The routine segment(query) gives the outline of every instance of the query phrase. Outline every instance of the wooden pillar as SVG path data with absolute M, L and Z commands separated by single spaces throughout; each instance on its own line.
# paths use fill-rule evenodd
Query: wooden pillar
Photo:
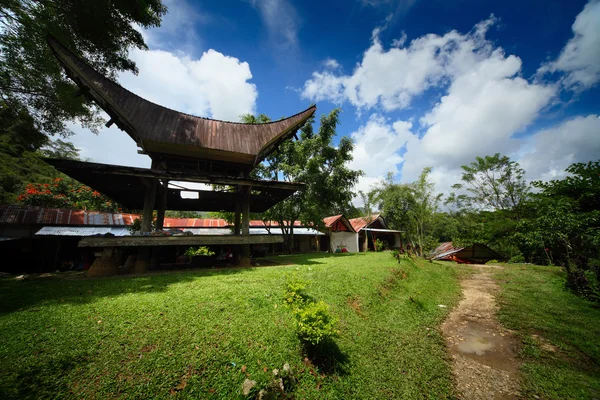
M 235 211 L 234 218 L 234 235 L 238 235 L 240 234 L 241 224 L 241 193 L 239 189 L 238 190 L 238 195 L 236 201 Z
M 159 196 L 157 200 L 157 210 L 156 229 L 164 229 L 164 220 L 167 200 L 167 196 L 168 180 L 163 180 L 161 184 L 158 185 L 159 192 Z
M 147 179 L 143 178 L 146 188 L 144 200 L 144 206 L 142 216 L 142 221 L 141 230 L 142 234 L 152 232 L 152 223 L 156 194 L 157 179 Z M 147 247 L 140 247 L 134 268 L 134 273 L 143 273 L 147 272 L 150 261 L 151 253 L 151 249 Z M 155 168 L 155 163 L 153 161 L 152 168 Z
M 241 205 L 241 214 L 242 218 L 241 225 L 241 234 L 244 236 L 249 236 L 250 230 L 249 209 L 250 211 L 249 196 L 250 188 L 244 187 L 241 191 Z M 245 244 L 241 246 L 240 266 L 250 266 L 250 244 Z

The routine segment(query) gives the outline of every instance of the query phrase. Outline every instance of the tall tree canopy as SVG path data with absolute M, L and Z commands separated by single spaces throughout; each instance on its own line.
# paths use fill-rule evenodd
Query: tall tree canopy
M 370 196 L 375 200 L 379 208 L 392 228 L 404 231 L 404 240 L 411 244 L 422 257 L 427 249 L 428 250 L 437 245 L 437 238 L 433 237 L 434 223 L 438 211 L 441 195 L 435 193 L 434 184 L 428 179 L 432 168 L 425 168 L 415 182 L 404 184 L 395 182 L 392 174 L 388 174 L 387 178 L 381 182 L 370 192 Z
M 352 158 L 353 143 L 349 137 L 342 137 L 336 147 L 333 142 L 339 120 L 339 109 L 335 109 L 330 114 L 321 116 L 318 132 L 313 130 L 314 116 L 301 128 L 298 140 L 283 142 L 254 172 L 258 178 L 283 180 L 291 182 L 304 182 L 306 186 L 287 199 L 262 214 L 263 220 L 275 220 L 283 227 L 287 247 L 291 252 L 293 240 L 293 222 L 298 221 L 318 227 L 322 226 L 324 217 L 348 211 L 354 194 L 352 190 L 362 172 L 349 169 L 347 165 Z M 271 121 L 266 115 L 253 116 L 248 114 L 241 119 L 248 123 L 263 123 Z
M 528 186 L 524 179 L 524 170 L 515 162 L 508 157 L 497 153 L 493 156 L 477 157 L 471 164 L 463 166 L 462 183 L 454 184 L 453 188 L 464 192 L 458 194 L 452 193 L 446 203 L 456 202 L 460 208 L 466 207 L 480 209 L 487 209 L 519 212 L 521 205 L 528 195 Z
M 134 24 L 146 28 L 159 25 L 166 8 L 159 0 L 0 0 L 0 95 L 4 107 L 10 107 L 19 113 L 28 112 L 34 123 L 35 128 L 47 134 L 67 134 L 65 121 L 76 120 L 89 127 L 95 127 L 99 123 L 97 109 L 80 97 L 74 97 L 77 87 L 65 76 L 46 43 L 47 34 L 52 34 L 70 49 L 88 61 L 92 66 L 108 76 L 114 77 L 119 70 L 137 72 L 135 64 L 129 57 L 128 52 L 131 47 L 147 49 L 142 34 L 135 29 Z

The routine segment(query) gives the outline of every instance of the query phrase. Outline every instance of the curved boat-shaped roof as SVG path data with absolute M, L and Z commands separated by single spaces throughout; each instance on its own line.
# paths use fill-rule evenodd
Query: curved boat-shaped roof
M 185 158 L 211 160 L 242 165 L 253 166 L 260 162 L 274 150 L 278 143 L 289 138 L 314 114 L 316 107 L 312 106 L 304 111 L 285 119 L 265 124 L 248 124 L 222 121 L 198 117 L 172 110 L 144 99 L 119 85 L 96 71 L 89 65 L 52 37 L 48 37 L 48 42 L 55 55 L 65 69 L 68 76 L 78 85 L 85 95 L 95 101 L 111 117 L 111 121 L 130 135 L 147 154 L 165 157 L 170 159 Z

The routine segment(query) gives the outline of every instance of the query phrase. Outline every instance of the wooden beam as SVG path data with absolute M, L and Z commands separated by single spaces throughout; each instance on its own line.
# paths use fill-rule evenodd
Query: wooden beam
M 240 245 L 282 243 L 284 238 L 280 235 L 196 235 L 192 236 L 163 237 L 161 236 L 136 236 L 114 237 L 86 237 L 80 240 L 78 247 L 135 247 L 168 246 L 215 245 Z
M 71 160 L 63 160 L 44 158 L 44 161 L 54 166 L 61 171 L 67 173 L 71 170 L 91 170 L 92 173 L 104 174 L 108 173 L 110 174 L 141 177 L 179 181 L 204 183 L 222 185 L 239 186 L 250 186 L 258 190 L 261 188 L 268 188 L 290 190 L 298 190 L 304 187 L 305 183 L 294 183 L 278 181 L 260 180 L 251 179 L 243 177 L 235 177 L 218 175 L 202 174 L 195 174 L 190 171 L 166 171 L 161 169 L 155 168 L 148 169 L 144 168 L 119 166 L 106 164 L 94 163 Z

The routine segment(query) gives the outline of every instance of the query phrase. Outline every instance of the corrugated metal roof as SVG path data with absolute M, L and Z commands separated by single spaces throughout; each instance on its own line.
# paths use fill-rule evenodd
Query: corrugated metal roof
M 109 233 L 115 236 L 131 236 L 127 227 L 88 227 L 66 226 L 44 226 L 34 235 L 45 236 L 70 236 L 79 237 L 101 235 Z
M 294 235 L 310 235 L 314 236 L 316 235 L 320 236 L 325 234 L 312 228 L 301 228 L 303 227 L 298 228 L 294 227 Z M 269 231 L 265 228 L 250 228 L 250 234 L 269 234 Z M 270 228 L 270 233 L 274 235 L 282 235 L 282 228 Z
M 93 211 L 62 209 L 15 205 L 0 205 L 0 223 L 11 224 L 31 224 L 65 226 L 83 226 L 87 225 L 94 226 L 127 226 L 132 225 L 135 219 L 141 218 L 140 214 L 118 213 L 113 213 Z M 223 219 L 181 218 L 168 218 L 164 220 L 164 228 L 225 228 L 231 225 Z M 261 220 L 250 220 L 250 227 L 279 226 L 277 221 L 269 221 L 265 222 Z M 295 221 L 294 227 L 302 227 L 301 221 Z
M 398 230 L 385 229 L 369 228 L 363 228 L 363 230 L 368 231 L 377 232 L 398 233 L 402 233 L 402 231 Z
M 0 223 L 13 224 L 29 224 L 52 225 L 88 225 L 107 226 L 131 225 L 135 219 L 140 217 L 140 215 L 124 213 L 110 213 L 94 211 L 49 208 L 30 206 L 8 205 L 0 205 Z
M 374 214 L 370 217 L 372 218 L 364 217 L 354 218 L 349 220 L 352 226 L 356 232 L 358 232 L 375 221 L 380 217 L 380 214 Z
M 119 237 L 131 235 L 127 227 L 88 227 L 66 226 L 47 226 L 42 228 L 35 234 L 41 236 L 64 236 L 83 237 L 99 235 L 103 235 L 109 233 Z M 188 228 L 183 230 L 188 231 L 196 235 L 231 235 L 232 231 L 228 228 Z M 324 234 L 311 228 L 294 228 L 294 235 L 324 235 Z M 266 228 L 250 228 L 250 235 L 262 235 L 269 234 Z M 281 235 L 283 231 L 279 228 L 271 228 L 270 233 L 274 235 Z
M 331 227 L 337 220 L 343 216 L 343 214 L 339 214 L 339 215 L 332 216 L 324 218 L 323 221 L 326 227 Z

